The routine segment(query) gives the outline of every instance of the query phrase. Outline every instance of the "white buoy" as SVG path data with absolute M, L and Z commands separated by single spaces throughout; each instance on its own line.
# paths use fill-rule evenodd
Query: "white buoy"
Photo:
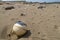
M 22 23 L 24 22 L 19 21 L 15 23 L 13 27 L 13 32 L 17 33 L 16 34 L 16 35 L 21 36 L 26 33 L 27 30 L 24 28 L 26 28 L 26 24 Z

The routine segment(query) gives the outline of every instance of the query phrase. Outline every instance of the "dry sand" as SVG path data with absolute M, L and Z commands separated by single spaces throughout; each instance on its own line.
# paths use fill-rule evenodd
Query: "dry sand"
M 12 29 L 13 25 L 16 21 L 20 20 L 26 23 L 27 25 L 27 30 L 29 30 L 29 32 L 25 35 L 22 37 L 16 40 L 60 40 L 60 4 L 44 4 L 34 3 L 32 4 L 28 3 L 30 4 L 25 3 L 25 5 L 22 1 L 21 3 L 19 2 L 8 2 L 10 3 L 1 2 L 0 5 L 0 40 L 8 40 L 9 38 L 8 39 L 7 35 L 10 31 Z M 16 36 L 12 37 L 15 38 L 15 37 Z M 10 9 L 10 7 L 11 7 L 11 8 Z M 15 39 L 14 38 L 14 40 L 15 40 Z

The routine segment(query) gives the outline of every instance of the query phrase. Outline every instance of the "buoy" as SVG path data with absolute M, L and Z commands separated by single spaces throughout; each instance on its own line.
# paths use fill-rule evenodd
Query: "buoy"
M 16 35 L 21 36 L 23 35 L 27 32 L 26 28 L 26 24 L 21 21 L 16 22 L 13 26 L 13 31 Z

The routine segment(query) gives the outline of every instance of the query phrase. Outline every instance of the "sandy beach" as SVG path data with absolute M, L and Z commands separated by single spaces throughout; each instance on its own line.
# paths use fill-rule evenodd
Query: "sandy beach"
M 15 40 L 15 39 L 13 39 L 17 37 L 13 36 L 12 39 L 8 39 L 10 38 L 6 35 L 9 34 L 9 33 L 12 29 L 14 23 L 15 25 L 15 22 L 20 20 L 21 21 L 22 21 L 27 24 L 27 30 L 29 30 L 29 32 L 25 35 L 18 39 L 16 39 L 17 40 L 60 40 L 60 4 L 45 4 L 35 3 L 31 3 L 17 2 L 0 2 L 0 40 Z

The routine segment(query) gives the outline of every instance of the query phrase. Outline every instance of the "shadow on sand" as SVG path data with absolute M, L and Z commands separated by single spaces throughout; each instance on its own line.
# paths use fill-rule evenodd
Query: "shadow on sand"
M 24 35 L 20 36 L 18 36 L 18 40 L 20 38 L 28 38 L 31 34 L 30 30 L 27 30 L 27 31 Z

